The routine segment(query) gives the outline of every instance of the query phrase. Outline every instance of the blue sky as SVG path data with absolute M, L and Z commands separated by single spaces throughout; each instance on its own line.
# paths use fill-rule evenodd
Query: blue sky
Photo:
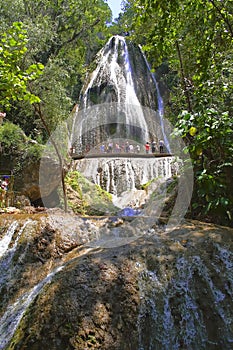
M 112 11 L 113 15 L 113 19 L 117 18 L 119 13 L 121 10 L 121 0 L 107 0 L 107 2 Z

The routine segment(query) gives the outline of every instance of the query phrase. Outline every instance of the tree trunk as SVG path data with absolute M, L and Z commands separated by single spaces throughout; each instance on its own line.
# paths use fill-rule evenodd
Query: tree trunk
M 47 124 L 44 116 L 42 110 L 41 112 L 41 108 L 40 104 L 33 104 L 35 111 L 39 116 L 49 136 L 51 142 L 55 150 L 58 157 L 60 170 L 61 176 L 62 187 L 64 202 L 64 209 L 66 213 L 68 210 L 67 194 L 66 190 L 65 177 L 66 174 L 65 173 L 64 161 L 62 156 L 60 153 L 56 143 L 52 136 L 49 128 Z

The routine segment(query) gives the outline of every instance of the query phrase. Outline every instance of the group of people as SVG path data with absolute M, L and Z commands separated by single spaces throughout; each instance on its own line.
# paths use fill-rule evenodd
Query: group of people
M 130 153 L 139 153 L 141 149 L 139 144 L 134 145 L 133 143 L 129 143 L 127 140 L 124 144 L 120 145 L 119 143 L 112 144 L 114 143 L 111 141 L 110 142 L 106 144 L 102 143 L 100 146 L 100 152 L 103 153 L 123 153 L 121 152 Z
M 111 141 L 108 143 L 102 143 L 100 146 L 100 152 L 103 153 L 123 153 L 121 152 L 130 153 L 140 153 L 141 149 L 141 148 L 140 144 L 136 144 L 130 143 L 127 140 L 124 144 L 120 145 L 119 143 L 114 143 Z M 151 142 L 146 142 L 145 147 L 146 154 L 159 152 L 160 153 L 165 153 L 165 147 L 164 142 L 163 140 L 159 140 L 158 145 L 157 142 L 152 140 Z
M 148 155 L 150 152 L 154 154 L 154 153 L 159 152 L 161 155 L 161 153 L 165 153 L 165 147 L 164 142 L 161 138 L 161 140 L 159 140 L 158 145 L 156 141 L 152 140 L 151 143 L 147 142 L 146 142 L 145 146 L 145 150 Z
M 137 143 L 126 141 L 122 143 L 118 142 L 113 142 L 111 139 L 110 141 L 102 143 L 98 146 L 99 148 L 94 147 L 92 151 L 90 152 L 95 153 L 95 152 L 100 153 L 118 153 L 116 154 L 123 153 L 132 153 L 136 154 L 143 153 L 143 146 L 141 150 L 142 145 Z M 150 142 L 146 142 L 145 146 L 145 150 L 146 154 L 153 153 L 151 154 L 160 153 L 165 153 L 165 149 L 164 141 L 160 140 L 157 142 L 153 140 Z M 70 148 L 70 152 L 71 156 L 76 153 L 77 149 L 74 146 Z M 91 147 L 87 146 L 84 152 L 82 153 L 89 153 Z

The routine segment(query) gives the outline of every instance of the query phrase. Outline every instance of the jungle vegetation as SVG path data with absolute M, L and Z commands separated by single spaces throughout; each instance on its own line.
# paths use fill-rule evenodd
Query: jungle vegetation
M 49 137 L 48 130 L 52 131 L 59 122 L 67 118 L 77 101 L 83 83 L 96 54 L 112 34 L 126 34 L 133 41 L 142 46 L 161 87 L 165 104 L 165 115 L 174 126 L 174 134 L 183 137 L 193 162 L 195 177 L 195 183 L 192 202 L 189 215 L 194 218 L 231 226 L 233 225 L 233 134 L 232 120 L 233 108 L 232 102 L 233 82 L 233 0 L 122 0 L 122 12 L 116 20 L 112 22 L 110 9 L 104 0 L 42 0 L 38 1 L 26 0 L 0 0 L 0 104 L 2 112 L 7 112 L 6 120 L 19 126 L 30 137 L 43 144 Z M 42 122 L 38 110 L 44 116 L 47 129 Z

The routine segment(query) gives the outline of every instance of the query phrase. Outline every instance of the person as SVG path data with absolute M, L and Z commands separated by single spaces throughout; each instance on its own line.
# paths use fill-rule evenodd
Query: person
M 165 141 L 161 140 L 159 142 L 159 147 L 160 153 L 163 153 L 164 151 L 164 142 Z
M 6 175 L 5 177 L 4 175 L 3 180 L 1 180 L 0 187 L 1 185 L 0 190 L 0 206 L 3 207 L 1 206 L 6 206 L 7 204 L 7 194 L 9 183 L 9 179 Z
M 145 147 L 146 153 L 148 154 L 150 149 L 150 145 L 149 142 L 146 142 Z
M 130 144 L 129 147 L 129 151 L 130 153 L 134 153 L 134 148 L 133 144 Z
M 120 145 L 117 143 L 115 145 L 115 151 L 116 153 L 120 153 L 121 151 Z
M 110 141 L 108 145 L 108 153 L 112 153 L 113 149 L 113 143 Z
M 128 153 L 129 151 L 129 142 L 127 141 L 125 145 L 125 152 Z
M 139 153 L 140 153 L 140 145 L 137 144 L 136 147 L 136 152 Z
M 155 153 L 156 149 L 156 142 L 154 141 L 152 141 L 152 148 L 151 146 L 152 150 L 152 153 Z
M 105 151 L 105 145 L 103 144 L 101 144 L 100 149 L 101 153 L 104 153 Z
M 9 190 L 8 189 L 9 182 L 9 178 L 5 177 L 3 177 L 3 181 L 1 181 L 1 189 L 5 191 Z

